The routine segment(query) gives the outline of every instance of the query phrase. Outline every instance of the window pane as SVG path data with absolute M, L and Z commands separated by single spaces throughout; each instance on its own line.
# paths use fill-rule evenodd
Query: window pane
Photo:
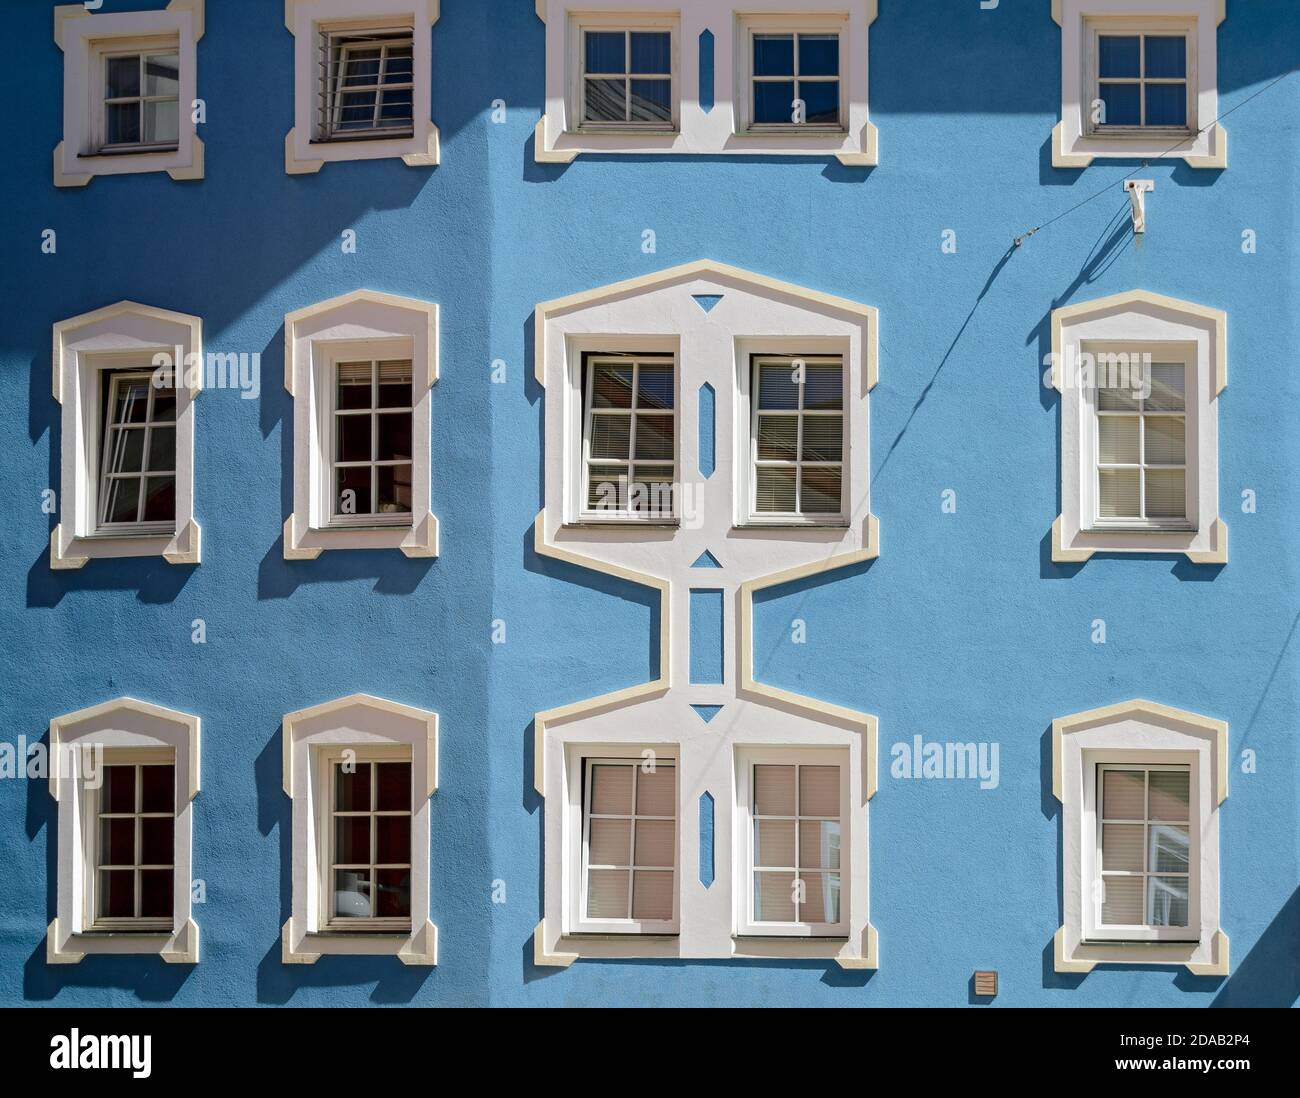
M 334 876 L 335 881 L 334 916 L 342 918 L 370 918 L 370 878 L 368 870 L 336 870 Z
M 1185 409 L 1185 367 L 1181 364 L 1166 364 L 1154 363 L 1150 368 L 1150 393 L 1145 402 L 1146 411 L 1181 411 Z
M 831 924 L 839 922 L 840 898 L 840 878 L 838 874 L 811 873 L 802 875 L 804 890 L 804 900 L 800 906 L 799 917 L 801 922 L 813 924 Z
M 626 467 L 604 467 L 594 466 L 590 469 L 589 477 L 587 505 L 590 510 L 599 511 L 619 511 L 626 501 L 627 490 L 624 482 L 627 475 Z
M 341 97 L 338 113 L 338 128 L 346 130 L 370 129 L 374 124 L 374 115 L 377 93 L 373 91 L 356 93 L 346 93 Z
M 806 766 L 799 767 L 799 815 L 804 816 L 839 817 L 839 768 L 835 766 Z
M 1184 36 L 1171 36 L 1149 35 L 1145 37 L 1145 75 L 1149 78 L 1182 78 L 1186 76 L 1186 41 Z
M 174 422 L 176 417 L 176 393 L 174 388 L 158 388 L 155 392 L 152 421 L 156 423 L 163 423 Z
M 1146 475 L 1146 514 L 1152 518 L 1186 518 L 1186 475 L 1184 470 L 1147 470 Z
M 111 765 L 104 767 L 104 790 L 101 800 L 101 812 L 112 813 L 130 813 L 136 811 L 135 794 L 135 766 Z
M 791 872 L 772 873 L 768 872 L 755 873 L 754 920 L 758 922 L 791 922 L 795 921 L 794 888 L 795 875 Z
M 1180 418 L 1147 416 L 1145 420 L 1145 459 L 1148 464 L 1182 464 L 1185 459 L 1184 419 Z
M 388 89 L 383 92 L 380 99 L 379 124 L 386 127 L 410 126 L 413 118 L 413 91 L 409 87 L 399 89 Z
M 142 468 L 145 428 L 114 428 L 108 447 L 106 471 L 111 473 L 140 472 Z
M 802 820 L 799 825 L 799 868 L 840 868 L 840 826 L 838 822 Z
M 638 815 L 672 817 L 676 816 L 675 801 L 675 767 L 660 764 L 651 772 L 641 769 L 637 776 L 637 798 L 636 811 Z
M 1107 380 L 1101 373 L 1101 364 L 1098 365 L 1099 379 L 1097 397 L 1097 406 L 1100 411 L 1113 411 L 1136 412 L 1139 406 L 1137 396 L 1131 387 L 1121 385 L 1113 387 L 1108 387 L 1101 384 L 1101 380 Z
M 1105 109 L 1100 119 L 1101 124 L 1115 126 L 1120 125 L 1135 126 L 1140 124 L 1140 85 L 1135 84 L 1102 83 L 1099 96 Z
M 1138 77 L 1140 73 L 1140 37 L 1135 35 L 1130 36 L 1103 35 L 1099 37 L 1099 76 L 1104 77 Z
M 801 492 L 800 496 L 801 512 L 806 515 L 817 514 L 838 514 L 841 510 L 841 469 L 837 467 L 827 468 L 805 468 L 801 472 Z
M 627 122 L 627 83 L 622 79 L 606 79 L 594 80 L 588 79 L 585 83 L 586 93 L 585 120 L 597 122 Z
M 407 814 L 398 816 L 376 816 L 376 864 L 395 865 L 411 864 L 411 818 Z
M 756 510 L 761 513 L 791 513 L 795 512 L 796 472 L 793 468 L 759 467 L 757 475 Z
M 1136 464 L 1140 461 L 1139 431 L 1140 421 L 1138 417 L 1116 416 L 1104 416 L 1098 420 L 1099 444 L 1099 461 L 1104 464 Z
M 631 85 L 631 120 L 635 122 L 646 122 L 667 123 L 671 121 L 671 82 L 667 80 L 632 80 Z
M 631 820 L 625 819 L 591 818 L 589 828 L 589 840 L 588 861 L 591 866 L 609 866 L 624 867 L 631 864 Z
M 1176 927 L 1188 925 L 1188 877 L 1152 877 L 1147 879 L 1148 891 L 1148 923 L 1154 926 L 1172 926 Z
M 338 381 L 336 402 L 339 409 L 347 410 L 358 409 L 367 409 L 371 407 L 372 365 L 367 362 L 362 363 L 339 363 L 337 377 Z
M 843 426 L 841 416 L 817 416 L 805 417 L 803 422 L 802 459 L 806 461 L 841 461 L 843 456 Z
M 592 404 L 594 408 L 614 408 L 627 409 L 631 407 L 632 399 L 632 366 L 614 365 L 598 365 L 593 368 L 595 372 L 592 385 Z
M 378 367 L 379 391 L 378 408 L 408 408 L 412 406 L 412 364 L 408 361 L 396 361 L 392 362 L 379 362 Z
M 592 870 L 588 876 L 588 892 L 587 917 L 594 919 L 623 919 L 629 917 L 628 893 L 629 883 L 629 870 Z
M 143 103 L 144 121 L 142 141 L 147 143 L 164 144 L 174 144 L 178 141 L 179 127 L 178 100 L 161 100 Z
M 106 143 L 110 145 L 121 144 L 134 144 L 140 142 L 140 107 L 138 102 L 109 104 L 106 108 Z
M 395 45 L 388 48 L 386 62 L 384 70 L 384 84 L 407 83 L 412 81 L 413 68 L 412 45 Z
M 409 464 L 381 467 L 377 470 L 378 490 L 378 504 L 376 514 L 397 514 L 410 513 L 412 509 L 412 486 L 413 466 Z
M 100 837 L 99 866 L 135 866 L 135 818 L 102 818 L 100 822 Z
M 631 61 L 630 72 L 636 74 L 653 74 L 662 75 L 671 73 L 671 36 L 669 32 L 632 32 L 630 36 L 631 42 Z
M 758 419 L 757 455 L 760 460 L 775 460 L 792 461 L 796 459 L 798 416 L 783 416 L 761 415 Z
M 97 909 L 98 916 L 102 918 L 130 918 L 135 916 L 134 901 L 134 888 L 135 872 L 131 870 L 99 871 L 99 893 Z
M 632 815 L 633 767 L 629 765 L 593 765 L 591 772 L 592 785 L 591 810 L 594 814 L 608 815 Z
M 788 124 L 793 122 L 795 93 L 794 81 L 757 82 L 754 86 L 754 122 L 760 124 Z
M 141 917 L 157 919 L 170 918 L 173 914 L 173 871 L 169 869 L 163 870 L 145 870 L 141 872 Z
M 639 867 L 673 867 L 675 860 L 674 856 L 675 844 L 675 824 L 671 821 L 639 820 L 636 825 L 635 834 L 634 864 Z
M 649 466 L 638 464 L 634 469 L 629 502 L 634 511 L 655 514 L 671 514 L 673 509 L 673 480 L 671 467 L 659 466 Z
M 833 125 L 839 123 L 839 81 L 820 81 L 816 82 L 800 81 L 799 94 L 805 104 L 805 121 L 810 124 Z
M 635 457 L 644 460 L 672 460 L 674 453 L 674 417 L 670 415 L 646 415 L 637 415 Z
M 138 519 L 138 510 L 140 486 L 140 480 L 135 478 L 109 480 L 107 487 L 107 498 L 105 510 L 105 521 L 109 523 L 135 523 Z
M 148 467 L 149 471 L 158 471 L 171 472 L 175 470 L 175 428 L 154 427 L 150 432 Z
M 106 57 L 106 99 L 140 96 L 140 55 Z
M 1190 780 L 1190 770 L 1179 770 L 1177 771 L 1153 771 L 1150 775 L 1150 798 L 1151 820 L 1185 821 L 1189 820 Z
M 804 399 L 804 408 L 814 410 L 842 410 L 843 371 L 841 366 L 806 365 L 804 373 L 805 388 Z
M 623 31 L 606 32 L 586 31 L 585 36 L 585 72 L 593 74 L 617 74 L 626 72 L 625 55 L 625 35 Z
M 760 410 L 796 410 L 800 404 L 794 364 L 790 362 L 773 365 L 763 365 L 759 372 L 759 394 L 758 405 Z
M 813 35 L 805 34 L 799 36 L 799 71 L 801 76 L 839 76 L 839 40 L 836 34 Z
M 337 447 L 336 460 L 350 462 L 371 460 L 371 417 L 367 415 L 347 415 L 337 417 Z
M 1145 869 L 1145 827 L 1141 824 L 1104 824 L 1102 830 L 1102 869 L 1106 871 L 1133 871 L 1140 872 Z
M 637 408 L 649 410 L 658 409 L 671 410 L 674 406 L 673 379 L 673 367 L 667 366 L 641 365 L 638 372 Z
M 412 414 L 408 412 L 399 412 L 378 415 L 377 460 L 386 460 L 411 459 L 413 454 L 412 435 Z
M 371 863 L 370 850 L 370 828 L 371 816 L 336 816 L 335 821 L 335 839 L 334 862 L 341 865 L 367 865 Z
M 1103 775 L 1102 802 L 1102 817 L 1107 820 L 1142 820 L 1146 819 L 1144 771 L 1104 770 Z
M 381 50 L 378 46 L 370 47 L 349 46 L 344 49 L 342 59 L 342 77 L 344 86 L 372 86 L 378 82 L 381 59 Z
M 408 762 L 376 763 L 377 798 L 376 809 L 382 811 L 411 811 L 411 764 Z
M 1154 872 L 1165 873 L 1189 873 L 1190 834 L 1186 825 L 1160 824 L 1150 826 L 1150 865 L 1145 867 Z
M 1139 470 L 1101 470 L 1099 476 L 1100 495 L 1099 506 L 1099 515 L 1104 518 L 1130 518 L 1139 516 Z
M 141 849 L 140 864 L 164 866 L 173 864 L 173 839 L 174 817 L 145 817 L 140 820 L 141 834 Z
M 1140 925 L 1144 923 L 1143 914 L 1143 877 L 1114 877 L 1108 876 L 1103 878 L 1104 888 L 1101 922 L 1105 925 Z
M 1146 117 L 1145 124 L 1151 126 L 1185 126 L 1187 121 L 1187 85 L 1179 84 L 1148 84 L 1145 89 L 1146 97 Z
M 795 812 L 795 767 L 790 765 L 764 765 L 754 766 L 754 814 L 765 816 L 793 816 Z
M 632 918 L 640 920 L 671 920 L 674 906 L 674 873 L 667 871 L 639 871 L 634 874 L 633 891 Z
M 339 811 L 368 811 L 370 807 L 370 791 L 371 779 L 369 763 L 357 763 L 350 771 L 342 764 L 335 764 L 336 786 L 335 809 Z
M 606 459 L 627 460 L 629 456 L 631 420 L 629 416 L 618 414 L 593 414 L 591 424 L 590 457 L 594 460 Z
M 795 863 L 795 822 L 791 820 L 757 819 L 755 823 L 754 842 L 754 866 L 759 867 L 793 867 Z
M 792 34 L 755 34 L 753 38 L 754 53 L 753 76 L 773 76 L 794 75 L 794 39 Z
M 383 918 L 409 918 L 411 913 L 410 902 L 410 869 L 381 869 L 376 871 L 377 884 L 376 907 L 376 916 Z
M 337 497 L 335 503 L 335 515 L 365 515 L 373 513 L 371 502 L 371 469 L 367 467 L 338 470 Z
M 141 812 L 174 812 L 174 767 L 170 765 L 148 765 L 141 768 L 142 794 Z

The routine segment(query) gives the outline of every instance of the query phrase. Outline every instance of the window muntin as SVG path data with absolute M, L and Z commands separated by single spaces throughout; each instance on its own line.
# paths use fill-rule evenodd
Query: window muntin
M 653 763 L 640 759 L 593 759 L 584 759 L 581 883 L 579 897 L 579 920 L 586 925 L 633 932 L 669 928 L 676 918 L 677 814 L 677 772 L 675 759 L 654 758 Z
M 414 461 L 413 444 L 413 376 L 411 359 L 346 360 L 335 363 L 334 372 L 330 465 L 331 525 L 409 524 L 411 520 Z
M 828 934 L 842 929 L 845 923 L 841 892 L 842 850 L 841 766 L 837 765 L 793 763 L 753 763 L 749 772 L 750 809 L 747 874 L 750 925 Z
M 584 358 L 583 515 L 588 518 L 662 520 L 675 515 L 676 446 L 675 367 L 673 355 L 592 355 Z
M 1191 32 L 1095 29 L 1093 39 L 1094 74 L 1093 105 L 1100 101 L 1103 113 L 1096 117 L 1092 106 L 1088 112 L 1089 118 L 1095 118 L 1091 131 L 1098 135 L 1126 131 L 1153 131 L 1179 134 L 1191 132 L 1193 108 L 1190 90 L 1193 85 L 1189 75 L 1193 61 Z
M 330 929 L 365 929 L 408 930 L 411 925 L 412 826 L 412 768 L 410 760 L 375 758 L 359 762 L 354 753 L 347 757 L 329 757 L 329 811 L 325 820 L 326 878 L 322 892 L 328 906 L 323 921 Z
M 325 141 L 412 136 L 414 124 L 413 32 L 409 27 L 384 31 L 321 31 L 318 140 Z
M 102 138 L 98 150 L 105 152 L 162 151 L 176 149 L 179 141 L 179 104 L 180 70 L 179 53 L 175 45 L 151 50 L 132 50 L 124 52 L 105 52 L 102 56 L 103 81 L 102 86 Z
M 674 46 L 672 30 L 602 27 L 580 29 L 580 88 L 579 118 L 582 128 L 625 128 L 670 130 L 674 128 Z
M 840 34 L 832 31 L 783 31 L 753 30 L 750 36 L 750 128 L 842 129 L 844 125 L 841 90 Z
M 1189 899 L 1196 884 L 1191 869 L 1199 857 L 1196 836 L 1190 824 L 1191 768 L 1185 765 L 1140 765 L 1116 764 L 1097 767 L 1097 856 L 1096 925 L 1108 931 L 1133 927 L 1147 932 L 1183 927 L 1191 936 Z
M 766 355 L 753 357 L 751 458 L 754 471 L 750 511 L 758 519 L 816 520 L 837 519 L 843 515 L 845 428 L 843 393 L 843 359 L 839 356 Z
M 1097 475 L 1097 526 L 1137 526 L 1188 529 L 1187 468 L 1187 397 L 1190 372 L 1185 362 L 1151 361 L 1152 356 L 1136 352 L 1118 355 L 1101 354 L 1097 357 L 1095 399 Z
M 98 530 L 105 532 L 167 531 L 175 527 L 176 489 L 176 419 L 177 397 L 175 387 L 156 385 L 152 373 L 122 370 L 105 372 L 101 378 L 101 405 L 102 443 L 98 481 Z
M 92 807 L 93 886 L 86 891 L 91 908 L 87 922 L 91 929 L 152 932 L 173 930 L 174 906 L 175 766 L 170 763 L 111 763 L 102 768 L 102 784 L 88 800 Z

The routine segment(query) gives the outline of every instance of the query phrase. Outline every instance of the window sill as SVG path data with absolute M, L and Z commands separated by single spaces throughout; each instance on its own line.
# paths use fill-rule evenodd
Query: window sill
M 315 964 L 322 956 L 333 955 L 395 957 L 403 964 L 414 966 L 437 966 L 438 928 L 430 921 L 406 933 L 368 932 L 301 931 L 291 916 L 282 926 L 281 943 L 281 959 L 284 964 Z
M 96 159 L 119 159 L 127 157 L 141 157 L 145 156 L 175 154 L 178 150 L 178 145 L 143 148 L 105 148 L 92 152 L 79 154 L 78 158 L 83 160 Z
M 652 519 L 616 518 L 584 518 L 564 523 L 565 528 L 573 529 L 590 528 L 620 528 L 629 529 L 646 528 L 673 529 L 680 528 L 682 522 L 678 519 Z
M 656 126 L 612 126 L 584 127 L 565 130 L 564 136 L 576 138 L 607 136 L 648 136 L 664 138 L 675 138 L 681 136 L 679 127 L 668 128 Z
M 313 138 L 307 143 L 312 146 L 336 146 L 359 142 L 390 140 L 412 140 L 414 136 L 414 130 L 361 134 L 328 138 Z
M 850 528 L 850 522 L 838 520 L 824 522 L 790 521 L 749 520 L 732 525 L 734 530 L 763 530 L 767 529 L 788 530 L 815 530 L 822 529 L 841 530 Z
M 285 560 L 315 560 L 324 550 L 399 550 L 409 558 L 436 558 L 439 550 L 438 522 L 436 516 L 427 513 L 419 524 L 332 527 L 303 529 L 296 524 L 293 514 L 286 519 L 283 530 L 283 555 Z
M 183 528 L 175 532 L 103 533 L 81 536 L 75 536 L 61 524 L 55 527 L 50 541 L 50 565 L 53 570 L 72 570 L 81 568 L 92 559 L 106 559 L 160 556 L 174 565 L 198 565 L 201 560 L 201 529 L 192 518 Z
M 167 963 L 194 964 L 199 961 L 199 929 L 191 917 L 180 929 L 173 932 L 134 933 L 88 931 L 68 934 L 61 930 L 60 920 L 56 917 L 48 926 L 46 940 L 46 964 L 77 964 L 89 955 L 155 955 Z
M 1060 926 L 1053 938 L 1054 972 L 1085 974 L 1100 964 L 1183 966 L 1195 976 L 1221 977 L 1229 975 L 1229 940 L 1220 928 L 1194 942 L 1149 941 L 1131 942 L 1082 941 L 1076 928 Z

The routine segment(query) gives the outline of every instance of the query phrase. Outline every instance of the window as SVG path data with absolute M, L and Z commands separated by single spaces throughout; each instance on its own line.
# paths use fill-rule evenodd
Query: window
M 1189 37 L 1183 34 L 1137 32 L 1117 34 L 1094 30 L 1093 55 L 1095 59 L 1096 93 L 1093 103 L 1094 132 L 1103 133 L 1133 128 L 1183 133 L 1195 128 L 1192 122 L 1195 103 L 1189 101 L 1188 77 L 1190 54 Z
M 1097 777 L 1098 801 L 1098 937 L 1151 937 L 1189 934 L 1189 896 L 1195 839 L 1189 827 L 1190 768 L 1186 766 L 1100 766 Z
M 356 761 L 356 751 L 343 758 L 331 753 L 327 758 L 331 787 L 326 835 L 330 850 L 327 877 L 322 894 L 330 899 L 324 922 L 330 930 L 371 929 L 411 929 L 412 777 L 410 759 Z
M 751 83 L 750 120 L 753 127 L 776 126 L 780 127 L 797 126 L 842 128 L 839 34 L 794 32 L 754 32 L 751 37 Z
M 64 54 L 63 109 L 63 138 L 54 155 L 54 184 L 61 187 L 82 187 L 97 175 L 164 171 L 177 180 L 201 179 L 204 174 L 203 144 L 197 135 L 197 44 L 204 30 L 204 0 L 172 0 L 163 11 L 91 12 L 77 4 L 55 6 L 55 40 Z
M 839 518 L 842 512 L 844 429 L 842 359 L 835 357 L 755 356 L 753 388 L 753 459 L 755 467 L 751 508 L 754 517 L 805 520 L 830 517 Z
M 62 406 L 62 485 L 59 524 L 51 537 L 51 568 L 78 569 L 92 559 L 159 555 L 173 564 L 199 564 L 202 534 L 194 518 L 194 406 L 203 380 L 202 325 L 200 318 L 124 302 L 55 324 L 54 395 Z
M 126 697 L 52 719 L 50 723 L 49 791 L 57 802 L 57 826 L 49 829 L 57 854 L 56 912 L 47 934 L 47 963 L 74 964 L 91 954 L 154 954 L 171 963 L 196 963 L 199 958 L 199 930 L 192 917 L 192 803 L 199 791 L 199 718 Z
M 326 30 L 321 32 L 322 70 L 322 106 L 319 131 L 321 141 L 410 135 L 413 130 L 413 39 L 410 27 L 383 33 L 364 33 Z
M 290 174 L 315 174 L 328 162 L 367 159 L 399 158 L 409 167 L 433 167 L 439 163 L 439 132 L 430 115 L 433 96 L 431 28 L 439 16 L 438 0 L 296 0 L 287 7 L 287 22 L 294 39 L 294 125 L 285 139 L 285 171 Z
M 412 508 L 412 365 L 409 360 L 389 361 L 340 362 L 335 368 L 333 448 L 331 470 L 333 511 L 331 522 L 341 524 L 352 522 L 410 524 Z
M 410 558 L 437 556 L 437 520 L 430 510 L 432 386 L 437 376 L 437 305 L 368 291 L 358 291 L 286 315 L 286 382 L 294 397 L 294 510 L 284 527 L 284 558 L 309 561 L 327 549 L 397 549 Z M 350 332 L 367 338 L 336 338 Z
M 110 931 L 168 931 L 172 928 L 174 892 L 175 766 L 171 763 L 118 763 L 103 766 L 102 786 L 95 795 L 94 825 L 94 889 L 87 893 L 93 905 L 88 922 L 92 929 Z
M 437 964 L 437 928 L 430 920 L 431 843 L 430 800 L 438 785 L 438 714 L 367 695 L 354 695 L 288 714 L 283 719 L 283 786 L 292 803 L 292 851 L 291 910 L 282 930 L 282 961 L 287 964 L 311 964 L 324 955 L 389 955 L 408 965 Z
M 671 356 L 593 355 L 587 358 L 585 368 L 584 460 L 586 471 L 586 515 L 591 518 L 662 519 L 673 517 L 676 441 L 674 360 Z
M 657 758 L 648 763 L 638 759 L 589 759 L 585 760 L 580 921 L 582 927 L 631 932 L 670 927 L 676 916 L 677 787 L 675 762 L 670 759 Z
M 671 130 L 674 126 L 675 100 L 673 89 L 674 57 L 673 36 L 670 30 L 584 29 L 582 33 L 581 108 L 579 114 L 583 127 L 639 127 Z
M 846 924 L 841 906 L 842 774 L 840 765 L 795 761 L 785 762 L 754 762 L 747 767 L 742 805 L 748 845 L 745 932 L 765 934 L 844 934 Z
M 1093 553 L 1180 553 L 1196 564 L 1222 564 L 1227 562 L 1227 526 L 1219 515 L 1217 396 L 1226 386 L 1226 313 L 1139 290 L 1057 309 L 1053 313 L 1052 379 L 1061 396 L 1061 512 L 1052 526 L 1053 561 L 1066 563 L 1086 561 Z
M 155 386 L 152 374 L 127 371 L 102 372 L 104 429 L 99 482 L 99 529 L 103 531 L 168 530 L 174 527 L 176 504 L 176 421 L 177 393 L 173 385 Z

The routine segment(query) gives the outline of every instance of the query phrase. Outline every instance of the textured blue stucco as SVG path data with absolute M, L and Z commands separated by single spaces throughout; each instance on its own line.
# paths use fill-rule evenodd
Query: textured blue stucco
M 881 166 L 867 171 L 816 158 L 587 157 L 565 166 L 535 164 L 531 137 L 543 102 L 543 27 L 530 0 L 445 0 L 431 39 L 442 165 L 430 171 L 391 161 L 332 164 L 311 177 L 284 174 L 283 139 L 292 122 L 292 45 L 278 0 L 212 0 L 198 54 L 207 178 L 190 184 L 154 174 L 95 179 L 86 189 L 55 190 L 49 161 L 61 129 L 61 68 L 48 1 L 6 3 L 7 61 L 22 107 L 0 113 L 4 149 L 0 437 L 0 648 L 6 672 L 4 740 L 41 737 L 51 717 L 125 694 L 201 715 L 204 771 L 194 816 L 194 874 L 206 882 L 200 965 L 93 956 L 77 966 L 46 966 L 43 933 L 53 914 L 54 806 L 43 782 L 0 781 L 0 1002 L 78 1004 L 965 1005 L 974 968 L 1000 970 L 1000 1006 L 1293 1004 L 1300 993 L 1300 820 L 1297 815 L 1297 399 L 1300 76 L 1249 98 L 1300 61 L 1300 26 L 1293 0 L 1231 0 L 1217 43 L 1231 167 L 1222 173 L 1156 163 L 1145 240 L 1131 238 L 1120 179 L 1138 165 L 1100 161 L 1084 172 L 1052 169 L 1048 139 L 1060 106 L 1060 32 L 1045 0 L 1006 0 L 987 12 L 974 0 L 883 1 L 870 35 L 871 115 L 880 132 Z M 541 505 L 542 393 L 532 376 L 535 303 L 706 256 L 880 308 L 880 382 L 871 396 L 872 506 L 883 532 L 877 562 L 767 593 L 756 608 L 756 677 L 880 717 L 880 789 L 870 807 L 871 920 L 880 933 L 881 969 L 873 975 L 802 962 L 579 962 L 568 970 L 534 968 L 531 935 L 540 913 L 542 805 L 532 787 L 532 714 L 656 676 L 659 616 L 653 592 L 534 555 L 532 522 Z M 1172 557 L 1096 558 L 1082 567 L 1051 564 L 1049 526 L 1058 512 L 1058 403 L 1041 379 L 1051 308 L 1137 287 L 1228 310 L 1231 384 L 1219 400 L 1221 510 L 1231 530 L 1231 564 L 1209 569 Z M 1232 975 L 1223 981 L 1157 967 L 1100 968 L 1084 978 L 1053 973 L 1050 940 L 1060 920 L 1060 811 L 1050 792 L 1050 719 L 1138 695 L 1230 721 L 1231 792 L 1221 814 L 1223 925 L 1232 942 Z M 202 316 L 209 350 L 263 353 L 261 400 L 210 390 L 197 404 L 197 518 L 203 528 L 203 565 L 94 561 L 78 572 L 50 572 L 41 491 L 58 485 L 59 406 L 50 397 L 50 325 L 123 298 Z M 361 690 L 441 713 L 441 785 L 433 800 L 431 917 L 441 930 L 437 969 L 405 968 L 392 959 L 328 958 L 311 967 L 281 965 L 279 931 L 288 911 L 289 802 L 281 790 L 280 718 L 285 712 Z M 292 406 L 282 379 L 284 313 L 363 286 L 440 303 L 442 375 L 433 395 L 432 503 L 442 529 L 440 558 L 419 563 L 394 552 L 327 552 L 314 562 L 284 562 L 279 530 L 291 507 Z M 1000 743 L 999 785 L 891 779 L 889 746 L 916 736 Z M 1101 195 L 1009 252 L 1012 238 L 1105 188 Z M 45 228 L 57 230 L 57 255 L 40 253 Z M 357 254 L 341 254 L 343 230 L 357 230 Z M 196 618 L 207 622 L 207 645 L 190 643 Z M 507 643 L 492 644 L 492 620 L 507 621 Z M 1245 488 L 1258 494 L 1257 513 L 1240 513 Z M 793 619 L 807 622 L 807 643 L 791 643 Z M 940 251 L 943 230 L 957 232 L 957 253 Z M 506 384 L 492 384 L 493 360 L 508 363 Z M 1259 236 L 1255 255 L 1240 250 L 1245 228 Z M 1095 618 L 1106 620 L 1106 644 L 1090 641 Z M 1257 772 L 1241 773 L 1242 751 L 1256 752 Z M 943 490 L 956 491 L 957 512 L 941 512 Z M 112 11 L 159 5 L 107 0 Z
M 723 632 L 724 618 L 723 590 L 719 589 L 692 589 L 690 593 L 689 666 L 689 681 L 693 684 L 721 684 L 724 680 L 724 661 L 726 656 Z

